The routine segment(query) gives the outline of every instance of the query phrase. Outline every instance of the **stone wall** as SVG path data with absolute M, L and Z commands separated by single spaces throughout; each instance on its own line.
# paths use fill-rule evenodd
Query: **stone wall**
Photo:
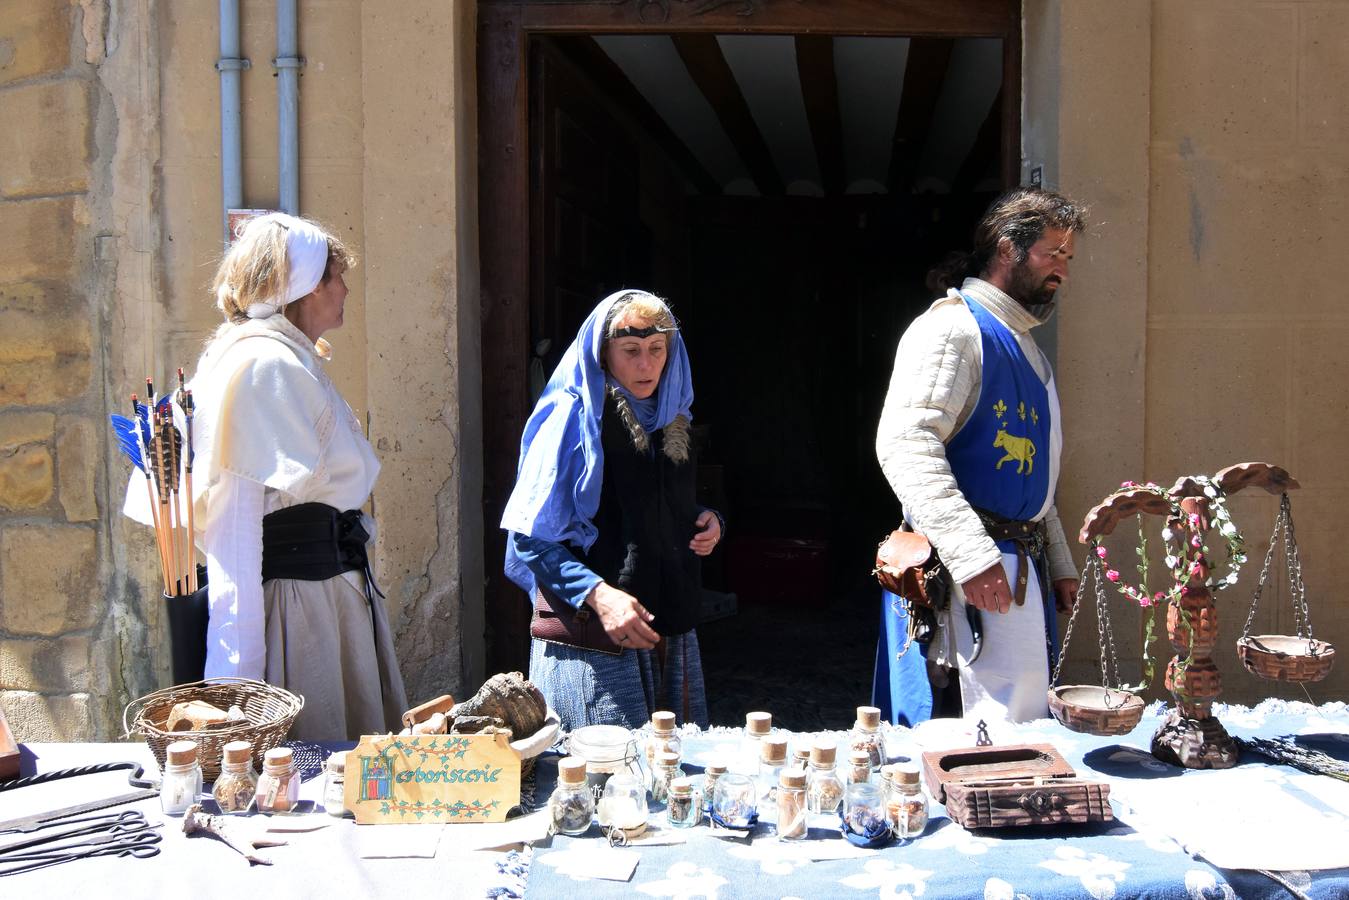
M 119 514 L 129 468 L 112 445 L 106 415 L 125 410 L 130 392 L 150 374 L 162 384 L 179 364 L 190 370 L 218 317 L 206 289 L 221 252 L 217 3 L 12 0 L 0 12 L 0 316 L 0 703 L 21 740 L 108 739 L 120 734 L 121 709 L 128 700 L 168 683 L 168 651 L 150 532 Z M 383 3 L 354 0 L 301 2 L 300 211 L 338 231 L 362 260 L 350 274 L 345 326 L 332 334 L 334 379 L 370 433 L 384 466 L 372 505 L 379 530 L 375 568 L 386 592 L 410 697 L 471 693 L 483 679 L 480 396 L 476 283 L 475 20 L 472 2 Z M 243 0 L 242 53 L 253 65 L 243 73 L 244 206 L 269 209 L 277 204 L 275 3 Z
M 20 737 L 40 740 L 69 739 L 108 734 L 106 709 L 91 692 L 99 670 L 106 668 L 111 640 L 105 600 L 109 587 L 107 519 L 98 498 L 105 485 L 102 432 L 104 419 L 102 317 L 98 294 L 102 281 L 94 250 L 96 133 L 101 96 L 95 73 L 104 53 L 102 14 L 75 3 L 13 0 L 0 21 L 0 219 L 0 461 L 0 704 Z
M 1304 487 L 1291 495 L 1316 636 L 1349 647 L 1349 607 L 1338 599 L 1335 586 L 1349 576 L 1349 556 L 1338 550 L 1340 512 L 1349 494 L 1335 467 L 1349 436 L 1343 345 L 1349 340 L 1349 318 L 1338 298 L 1334 250 L 1349 240 L 1349 105 L 1345 101 L 1349 9 L 1342 3 L 1209 0 L 1026 0 L 1026 159 L 1046 164 L 1047 181 L 1092 204 L 1092 236 L 1079 243 L 1074 275 L 1058 321 L 1058 376 L 1068 436 L 1058 505 L 1072 533 L 1086 510 L 1126 478 L 1170 484 L 1182 474 L 1211 473 L 1231 463 L 1258 459 L 1284 465 Z M 1349 670 L 1340 665 L 1325 682 L 1303 688 L 1262 681 L 1242 670 L 1233 646 L 1243 627 L 1268 543 L 1279 499 L 1249 490 L 1232 500 L 1232 513 L 1245 534 L 1250 560 L 1235 588 L 1219 595 L 1220 639 L 1215 659 L 1224 679 L 1223 700 L 1250 703 L 1267 696 L 1324 701 L 1343 697 L 1349 686 Z M 1294 628 L 1287 582 L 1274 570 L 1253 625 L 1253 633 L 1289 633 Z M 1099 678 L 1094 617 L 1084 613 L 1072 649 L 1073 680 Z M 1131 675 L 1137 672 L 1142 621 L 1136 610 L 1115 606 L 1118 653 Z M 1132 525 L 1110 543 L 1125 575 L 1132 575 Z M 1209 545 L 1223 559 L 1222 541 Z

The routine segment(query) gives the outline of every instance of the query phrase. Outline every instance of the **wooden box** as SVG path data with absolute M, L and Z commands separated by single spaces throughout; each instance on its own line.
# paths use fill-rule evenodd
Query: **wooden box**
M 1105 783 L 1076 779 L 1074 771 L 1052 745 L 1044 744 L 995 746 L 924 752 L 923 756 L 925 779 L 934 798 L 945 804 L 949 818 L 967 828 L 1068 824 L 1113 821 L 1113 813 L 1108 801 L 1109 787 Z

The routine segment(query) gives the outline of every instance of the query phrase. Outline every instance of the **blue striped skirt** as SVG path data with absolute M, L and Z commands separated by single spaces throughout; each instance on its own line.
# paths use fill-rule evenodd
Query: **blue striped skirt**
M 679 723 L 693 722 L 705 729 L 709 724 L 701 660 L 695 630 L 680 635 L 666 637 L 665 667 L 662 671 L 656 650 L 626 650 L 618 656 L 537 640 L 532 640 L 529 679 L 540 689 L 568 732 L 593 724 L 618 725 L 635 730 L 648 722 L 654 710 L 674 711 Z M 687 717 L 684 711 L 687 686 Z

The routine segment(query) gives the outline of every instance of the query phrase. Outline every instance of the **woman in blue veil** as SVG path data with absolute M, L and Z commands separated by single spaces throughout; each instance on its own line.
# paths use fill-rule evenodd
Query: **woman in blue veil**
M 509 532 L 504 570 L 532 601 L 530 676 L 569 731 L 592 723 L 640 727 L 655 710 L 672 710 L 680 721 L 707 726 L 707 710 L 695 628 L 701 606 L 700 558 L 713 550 L 725 530 L 719 513 L 696 505 L 690 426 L 693 393 L 688 358 L 679 327 L 665 302 L 645 291 L 623 290 L 603 299 L 584 321 L 537 402 L 522 435 L 517 480 L 500 525 Z

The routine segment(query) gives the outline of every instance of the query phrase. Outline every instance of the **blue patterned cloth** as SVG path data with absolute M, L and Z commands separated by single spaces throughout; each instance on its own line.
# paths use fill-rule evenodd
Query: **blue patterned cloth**
M 666 638 L 666 661 L 663 674 L 653 650 L 626 650 L 619 656 L 536 640 L 532 640 L 529 677 L 558 713 L 565 731 L 596 724 L 617 725 L 633 729 L 644 726 L 656 710 L 674 711 L 680 724 L 685 724 L 684 701 L 686 681 L 689 711 L 687 721 L 706 728 L 708 717 L 701 660 L 695 631 Z
M 759 824 L 750 842 L 714 838 L 703 825 L 687 831 L 687 844 L 639 848 L 640 862 L 629 882 L 578 879 L 559 872 L 568 855 L 593 851 L 603 842 L 595 826 L 586 837 L 553 836 L 550 845 L 536 848 L 530 867 L 526 897 L 661 897 L 768 898 L 793 897 L 976 898 L 980 900 L 1071 898 L 1186 900 L 1273 900 L 1291 895 L 1275 878 L 1255 871 L 1218 868 L 1191 856 L 1165 834 L 1137 830 L 1119 821 L 1086 826 L 969 831 L 951 822 L 934 802 L 932 820 L 923 837 L 845 859 L 807 861 L 800 852 L 802 844 L 844 844 L 837 828 L 812 828 L 808 841 L 787 843 L 776 841 L 770 824 Z M 992 729 L 997 743 L 1052 743 L 1083 778 L 1110 781 L 1113 793 L 1150 780 L 1173 779 L 1183 784 L 1228 774 L 1178 769 L 1155 761 L 1146 750 L 1160 719 L 1155 706 L 1131 734 L 1119 737 L 1097 737 L 1069 732 L 1050 720 Z M 1349 758 L 1349 711 L 1342 702 L 1320 707 L 1269 700 L 1254 709 L 1219 706 L 1215 711 L 1233 735 L 1247 737 L 1326 731 Z M 1349 897 L 1349 869 L 1274 873 L 1286 884 L 1317 900 Z M 695 774 L 710 757 L 730 752 L 738 743 L 739 731 L 684 729 L 685 771 Z M 888 756 L 920 758 L 912 730 L 888 726 L 885 730 Z M 1333 840 L 1323 822 L 1296 819 L 1269 824 L 1282 830 L 1303 829 L 1309 841 Z M 539 766 L 540 794 L 552 789 L 556 765 L 545 758 Z M 1238 771 L 1261 766 L 1291 774 L 1285 766 L 1269 766 L 1264 757 L 1244 756 Z M 1185 814 L 1204 817 L 1203 807 Z

